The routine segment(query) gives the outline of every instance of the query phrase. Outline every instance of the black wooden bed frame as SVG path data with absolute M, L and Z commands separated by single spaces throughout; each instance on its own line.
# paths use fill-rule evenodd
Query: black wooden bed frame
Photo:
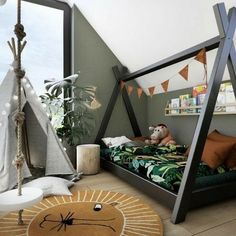
M 209 128 L 211 122 L 218 93 L 225 69 L 227 64 L 235 96 L 236 98 L 236 53 L 233 38 L 236 27 L 236 7 L 230 8 L 228 16 L 224 4 L 220 3 L 213 7 L 219 31 L 219 36 L 213 38 L 181 52 L 161 61 L 144 68 L 133 73 L 128 73 L 127 70 L 120 71 L 117 66 L 113 67 L 113 71 L 116 79 L 116 83 L 95 141 L 96 143 L 100 143 L 101 139 L 104 135 L 114 107 L 115 103 L 120 91 L 120 81 L 127 82 L 147 74 L 161 69 L 195 56 L 200 50 L 204 48 L 208 51 L 218 48 L 217 54 L 211 74 L 205 99 L 198 121 L 192 142 L 191 148 L 178 194 L 173 193 L 138 175 L 118 165 L 104 159 L 102 159 L 102 167 L 109 170 L 131 184 L 142 190 L 146 193 L 157 199 L 164 204 L 173 209 L 171 219 L 172 223 L 179 223 L 185 220 L 186 215 L 189 209 L 212 203 L 217 201 L 236 196 L 236 181 L 212 186 L 194 190 L 195 179 L 197 168 L 201 158 Z M 126 89 L 122 89 L 122 95 L 135 136 L 142 136 L 136 119 L 135 114 L 129 99 Z

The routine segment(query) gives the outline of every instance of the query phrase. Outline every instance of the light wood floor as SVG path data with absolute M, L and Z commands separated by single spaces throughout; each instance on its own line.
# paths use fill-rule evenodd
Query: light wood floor
M 146 201 L 149 205 L 153 207 L 162 219 L 164 226 L 164 236 L 189 236 L 193 235 L 202 236 L 236 236 L 236 199 L 222 202 L 217 204 L 195 210 L 189 212 L 185 221 L 186 222 L 176 225 L 172 224 L 170 221 L 171 211 L 153 199 L 149 197 L 142 192 L 133 187 L 110 173 L 102 170 L 99 174 L 91 176 L 85 176 L 76 184 L 78 189 L 98 189 L 105 190 L 116 191 L 124 193 L 138 197 Z

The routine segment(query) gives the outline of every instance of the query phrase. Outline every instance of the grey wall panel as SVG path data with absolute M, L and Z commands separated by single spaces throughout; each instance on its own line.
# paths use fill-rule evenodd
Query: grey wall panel
M 103 106 L 94 112 L 96 120 L 96 128 L 91 137 L 85 139 L 84 142 L 88 143 L 94 141 L 109 100 L 116 80 L 113 74 L 112 67 L 116 65 L 121 66 L 120 62 L 84 17 L 76 6 L 73 9 L 73 30 L 72 28 L 73 36 L 73 65 L 72 67 L 74 72 L 80 71 L 80 76 L 79 83 L 83 86 L 92 85 L 97 87 L 97 98 Z M 105 136 L 115 136 L 122 135 L 133 136 L 133 132 L 120 94 L 116 104 L 110 121 Z M 147 98 L 144 94 L 141 99 L 138 99 L 136 94 L 131 95 L 131 100 L 141 131 L 145 133 L 147 125 Z M 137 86 L 135 82 L 131 82 L 133 83 Z

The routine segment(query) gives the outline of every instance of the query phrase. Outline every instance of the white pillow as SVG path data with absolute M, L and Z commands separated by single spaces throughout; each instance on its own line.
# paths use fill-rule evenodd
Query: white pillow
M 119 136 L 121 137 L 110 138 L 112 137 L 102 138 L 102 140 L 106 145 L 106 146 L 110 147 L 114 147 L 119 146 L 127 142 L 128 142 L 132 141 L 125 136 Z
M 37 179 L 36 179 L 29 182 L 23 185 L 23 187 L 34 187 L 42 189 L 44 197 L 52 195 L 67 195 L 71 196 L 73 194 L 67 189 L 70 187 L 74 185 L 74 183 L 68 180 L 62 178 L 54 177 L 42 177 Z

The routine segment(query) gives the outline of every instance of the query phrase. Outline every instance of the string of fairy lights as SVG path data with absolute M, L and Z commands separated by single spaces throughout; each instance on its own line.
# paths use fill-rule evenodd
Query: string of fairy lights
M 18 97 L 15 93 L 11 98 L 11 100 L 5 103 L 4 106 L 3 110 L 1 111 L 1 115 L 5 117 L 10 112 L 12 105 L 10 104 L 16 104 L 16 103 L 18 99 Z M 22 79 L 22 83 L 23 83 L 25 88 L 29 90 L 30 91 L 28 91 L 30 95 L 35 96 L 35 100 L 41 103 L 41 106 L 44 108 L 46 108 L 46 104 L 42 104 L 41 101 L 40 97 L 37 96 L 35 91 L 32 87 L 28 81 L 28 79 L 24 78 Z M 0 127 L 3 126 L 3 119 L 0 115 Z M 23 88 L 20 89 L 23 91 Z
M 16 107 L 18 99 L 18 97 L 15 93 L 10 99 L 10 101 L 7 101 L 2 109 L 0 117 L 0 128 L 3 127 L 6 121 L 9 117 L 7 116 L 10 114 L 12 106 L 15 107 Z M 34 100 L 38 102 L 49 118 L 49 114 L 47 113 L 46 112 L 47 105 L 41 102 L 41 98 L 38 96 L 37 95 L 35 91 L 32 87 L 32 86 L 29 82 L 29 81 L 26 76 L 25 78 L 22 79 L 22 86 L 21 91 L 23 91 L 24 89 L 22 88 L 25 88 L 25 91 L 27 94 L 31 95 Z M 66 149 L 64 146 L 64 150 L 66 151 Z M 59 140 L 62 142 L 62 141 L 60 138 Z M 15 92 L 16 94 L 16 91 Z

